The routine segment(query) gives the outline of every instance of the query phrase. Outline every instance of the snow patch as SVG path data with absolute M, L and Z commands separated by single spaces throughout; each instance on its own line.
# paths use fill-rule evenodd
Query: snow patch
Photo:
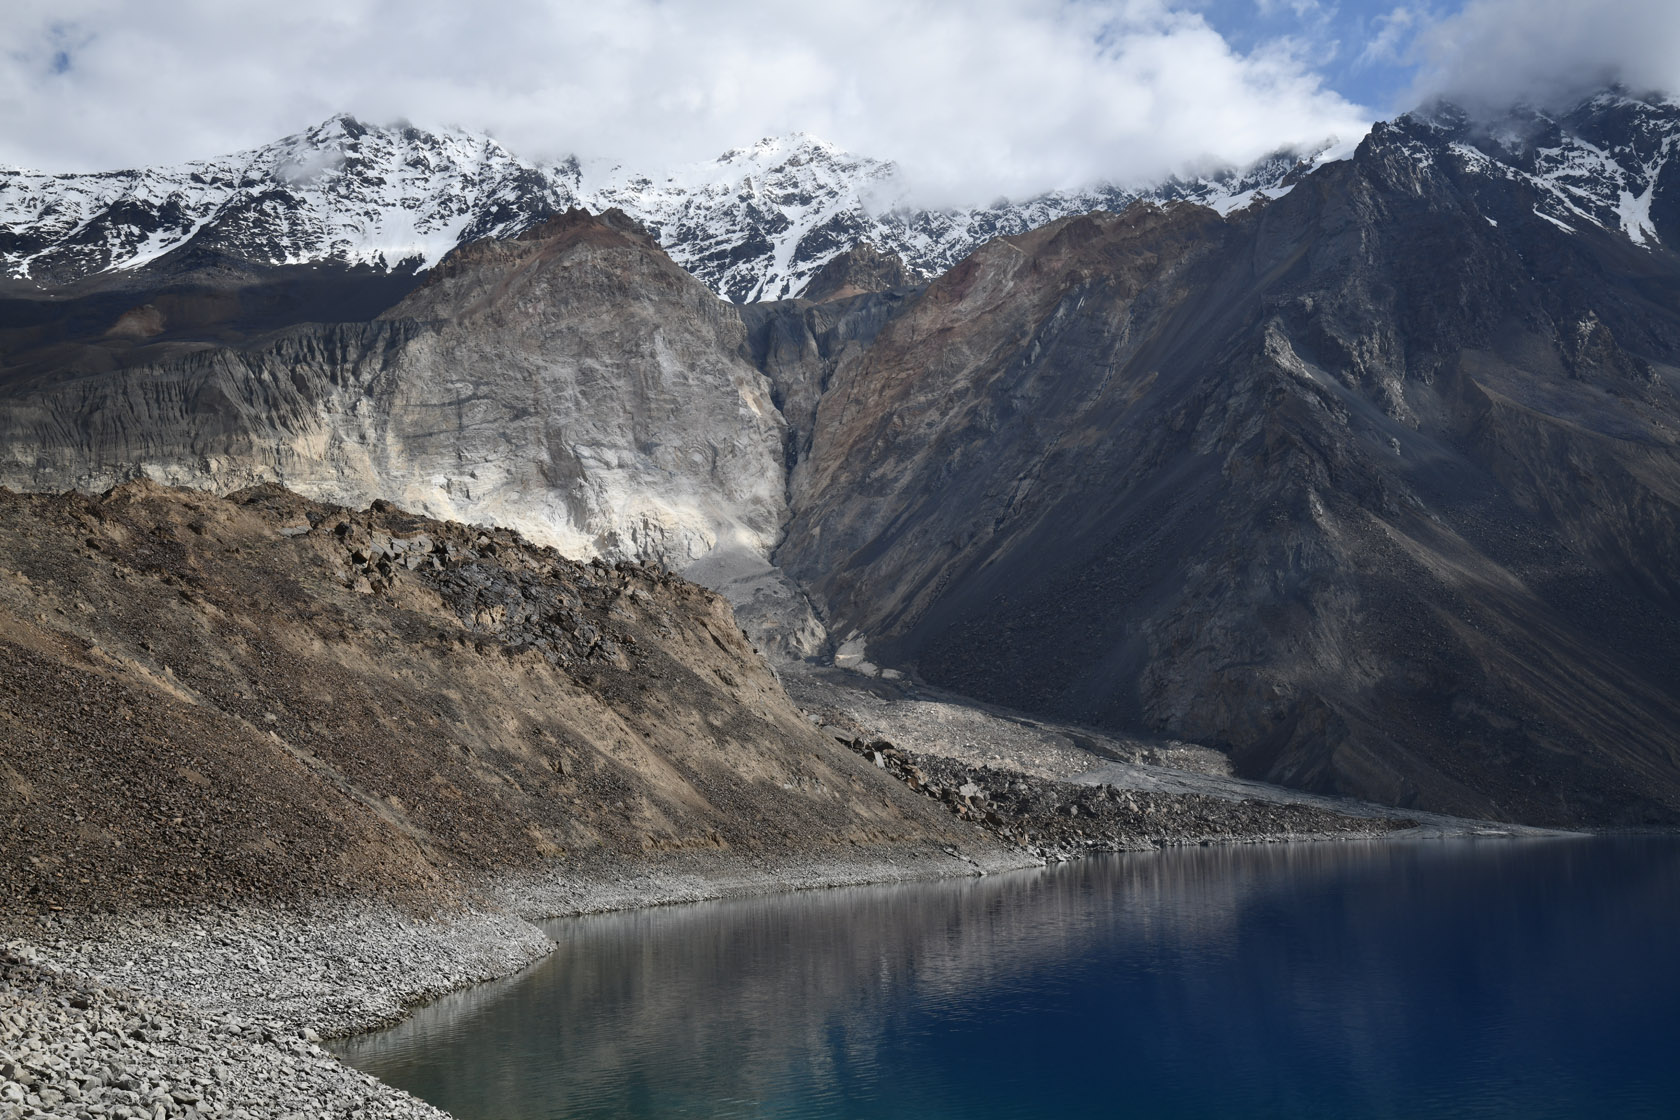
M 1656 231 L 1650 215 L 1651 203 L 1655 188 L 1653 183 L 1637 198 L 1626 190 L 1619 191 L 1618 212 L 1621 228 L 1636 245 L 1643 245 L 1657 241 Z

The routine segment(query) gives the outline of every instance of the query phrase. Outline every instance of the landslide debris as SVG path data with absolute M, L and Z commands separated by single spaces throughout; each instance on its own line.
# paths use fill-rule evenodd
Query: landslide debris
M 0 866 L 8 884 L 0 910 L 52 911 L 369 894 L 436 903 L 501 871 L 563 867 L 574 858 L 701 850 L 774 856 L 985 843 L 984 839 L 904 790 L 814 728 L 791 703 L 718 596 L 654 566 L 573 562 L 514 533 L 417 518 L 384 502 L 356 512 L 264 485 L 223 498 L 136 481 L 101 496 L 0 494 Z
M 1337 836 L 1379 835 L 1415 827 L 1418 822 L 1404 818 L 1349 815 L 1311 805 L 1256 799 L 1237 800 L 1207 795 L 1151 792 L 1060 781 L 1005 768 L 968 765 L 946 757 L 911 752 L 882 739 L 839 738 L 845 745 L 916 792 L 946 807 L 958 819 L 980 824 L 1000 840 L 1021 847 L 1042 860 L 1066 860 L 1097 852 L 1149 850 L 1165 846 L 1233 841 L 1285 841 Z

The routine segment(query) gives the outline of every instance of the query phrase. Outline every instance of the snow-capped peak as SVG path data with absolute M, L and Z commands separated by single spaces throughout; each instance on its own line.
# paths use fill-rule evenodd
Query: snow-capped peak
M 188 243 L 258 264 L 290 264 L 329 260 L 386 268 L 430 266 L 464 239 L 511 233 L 572 201 L 535 168 L 511 156 L 492 139 L 457 130 L 430 132 L 406 127 L 377 129 L 342 114 L 300 133 L 232 156 L 169 167 L 79 175 L 52 175 L 23 171 L 0 171 L 0 246 L 7 272 L 53 283 L 111 269 L 136 269 Z
M 764 138 L 749 148 L 734 149 L 715 159 L 681 166 L 654 177 L 619 167 L 586 170 L 577 186 L 582 204 L 596 210 L 614 206 L 636 217 L 661 241 L 673 258 L 729 299 L 748 301 L 794 295 L 824 263 L 871 231 L 880 190 L 895 174 L 892 163 L 856 156 L 806 133 Z
M 1467 171 L 1527 185 L 1536 197 L 1534 211 L 1554 226 L 1572 232 L 1593 225 L 1625 235 L 1632 243 L 1652 249 L 1663 241 L 1652 209 L 1680 138 L 1680 104 L 1659 94 L 1643 98 L 1615 88 L 1594 94 L 1562 113 L 1522 105 L 1494 121 L 1478 121 L 1454 106 L 1440 105 L 1408 118 L 1442 137 Z
M 1286 192 L 1295 175 L 1326 153 L 1280 153 L 1248 169 L 1170 181 L 1145 191 L 1106 186 L 966 208 L 917 208 L 893 163 L 852 153 L 806 132 L 773 136 L 709 159 L 659 172 L 573 158 L 541 166 L 523 161 L 487 137 L 463 131 L 373 126 L 344 113 L 261 148 L 180 166 L 85 175 L 0 171 L 0 263 L 9 274 L 57 284 L 96 272 L 138 268 L 186 246 L 261 265 L 331 261 L 388 269 L 428 267 L 461 242 L 511 234 L 569 207 L 620 208 L 650 229 L 675 260 L 727 298 L 744 301 L 794 296 L 827 261 L 863 240 L 900 256 L 912 270 L 926 276 L 944 270 L 985 241 L 1097 208 L 1119 209 L 1139 197 L 1194 200 L 1227 211 Z

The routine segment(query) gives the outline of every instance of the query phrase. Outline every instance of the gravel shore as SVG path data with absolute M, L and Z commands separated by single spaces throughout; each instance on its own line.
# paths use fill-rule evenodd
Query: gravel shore
M 465 985 L 515 971 L 546 953 L 550 944 L 534 926 L 510 915 L 475 911 L 428 919 L 409 916 L 388 904 L 336 902 L 295 909 L 242 908 L 148 912 L 119 918 L 46 919 L 10 932 L 0 968 L 0 1118 L 37 1117 L 438 1117 L 444 1114 L 343 1065 L 316 1044 L 324 1037 L 397 1020 L 409 1005 Z
M 141 1117 L 150 1118 L 389 1117 L 440 1118 L 446 1114 L 343 1065 L 317 1045 L 312 1032 L 278 1030 L 258 1018 L 207 1014 L 180 1003 L 118 991 L 39 961 L 29 947 L 9 946 L 0 955 L 0 1117 Z
M 442 1112 L 341 1064 L 318 1045 L 321 1040 L 376 1028 L 400 1019 L 408 1008 L 469 984 L 514 973 L 547 953 L 553 945 L 531 921 L 546 917 L 797 889 L 926 879 L 1027 866 L 1031 858 L 1001 851 L 987 860 L 919 847 L 775 862 L 715 853 L 676 854 L 633 862 L 608 858 L 581 862 L 562 876 L 508 878 L 484 887 L 479 905 L 446 914 L 419 917 L 385 901 L 335 901 L 288 907 L 231 907 L 151 911 L 106 917 L 52 915 L 15 921 L 0 935 L 0 1118 L 167 1117 L 441 1117 Z

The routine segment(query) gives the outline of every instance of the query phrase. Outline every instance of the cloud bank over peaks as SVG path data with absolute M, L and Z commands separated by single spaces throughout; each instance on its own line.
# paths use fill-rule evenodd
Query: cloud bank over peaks
M 1301 42 L 1272 40 L 1238 51 L 1187 3 L 1150 0 L 859 0 L 847 5 L 796 5 L 763 0 L 718 0 L 704 5 L 642 0 L 557 4 L 543 0 L 485 0 L 471 7 L 434 0 L 293 0 L 285 5 L 233 5 L 207 0 L 164 0 L 142 6 L 108 0 L 18 0 L 0 30 L 0 112 L 10 124 L 0 143 L 0 162 L 51 170 L 93 170 L 184 161 L 257 146 L 344 110 L 364 119 L 484 130 L 527 159 L 552 160 L 574 154 L 657 170 L 703 159 L 762 137 L 803 129 L 859 154 L 894 160 L 919 203 L 978 203 L 1103 181 L 1137 184 L 1208 163 L 1242 165 L 1286 145 L 1311 147 L 1364 134 L 1371 114 L 1326 87 Z
M 1419 68 L 1414 90 L 1415 104 L 1445 97 L 1476 114 L 1497 114 L 1520 102 L 1550 109 L 1562 108 L 1609 84 L 1618 83 L 1637 93 L 1680 93 L 1680 4 L 1667 0 L 1468 0 L 1457 13 L 1422 25 L 1412 47 Z

